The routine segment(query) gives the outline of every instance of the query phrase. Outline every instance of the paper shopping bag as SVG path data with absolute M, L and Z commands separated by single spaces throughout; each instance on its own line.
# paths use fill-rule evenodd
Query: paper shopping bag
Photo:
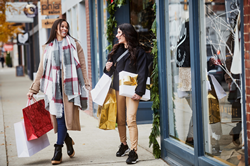
M 23 114 L 25 127 L 28 141 L 36 139 L 40 137 L 45 134 L 52 129 L 53 129 L 53 125 L 52 125 L 49 111 L 46 110 L 44 100 L 40 100 L 30 105 L 30 104 L 26 107 L 23 110 Z
M 107 74 L 103 74 L 102 76 L 96 85 L 94 89 L 91 90 L 91 92 L 92 100 L 97 104 L 102 106 L 104 102 L 106 97 L 112 81 L 111 76 L 110 78 Z
M 117 112 L 117 108 L 116 93 L 114 89 L 109 89 L 109 91 L 105 100 L 103 106 L 98 106 L 98 110 L 97 114 L 99 123 L 99 126 L 97 126 L 101 129 L 107 130 L 111 129 L 115 129 L 116 123 Z
M 37 139 L 29 141 L 27 139 L 26 133 L 24 125 L 24 121 L 21 121 L 14 124 L 15 134 L 17 151 L 18 157 L 29 157 L 40 151 L 46 147 L 50 145 L 47 135 L 48 134 L 45 134 Z

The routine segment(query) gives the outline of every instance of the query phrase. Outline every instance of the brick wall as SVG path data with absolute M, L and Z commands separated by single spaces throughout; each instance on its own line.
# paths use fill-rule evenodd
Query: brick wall
M 90 27 L 89 10 L 89 1 L 87 0 L 85 0 L 85 5 L 86 15 L 86 19 L 87 35 L 87 52 L 88 62 L 85 63 L 87 63 L 88 71 L 88 76 L 91 87 L 92 89 L 92 78 L 91 61 L 91 44 L 90 31 Z M 90 93 L 89 94 L 89 109 L 90 110 L 84 111 L 90 115 L 93 115 L 93 104 L 92 99 Z
M 248 141 L 247 139 L 248 147 L 248 164 L 250 164 L 250 0 L 244 0 L 244 40 L 245 64 L 245 70 L 246 94 L 246 106 L 247 130 L 247 135 Z

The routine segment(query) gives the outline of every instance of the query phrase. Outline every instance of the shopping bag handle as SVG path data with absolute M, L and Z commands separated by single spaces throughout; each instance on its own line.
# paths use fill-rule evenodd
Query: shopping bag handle
M 31 104 L 31 99 L 29 98 L 28 97 L 27 106 L 30 106 Z M 37 102 L 35 98 L 33 96 L 32 99 L 34 103 Z

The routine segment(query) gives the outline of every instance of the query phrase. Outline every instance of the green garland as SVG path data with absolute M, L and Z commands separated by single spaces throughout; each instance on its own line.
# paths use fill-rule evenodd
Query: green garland
M 116 9 L 116 7 L 120 7 L 119 8 L 126 3 L 126 0 L 113 0 L 111 3 L 111 0 L 107 0 L 107 10 L 109 14 L 109 18 L 107 20 L 107 29 L 106 31 L 107 39 L 109 43 L 109 44 L 106 49 L 110 52 L 113 46 L 114 32 L 114 28 L 117 27 L 117 22 L 114 15 L 115 15 Z
M 160 106 L 159 91 L 159 87 L 158 76 L 159 78 L 158 71 L 158 54 L 157 43 L 157 39 L 154 39 L 153 42 L 152 54 L 154 58 L 153 61 L 153 72 L 151 76 L 153 85 L 151 88 L 151 99 L 153 102 L 152 108 L 153 112 L 153 122 L 150 136 L 149 137 L 149 146 L 150 148 L 152 144 L 153 146 L 153 154 L 155 157 L 156 158 L 160 158 L 161 156 L 161 150 L 158 142 L 156 138 L 160 136 L 160 115 L 159 110 Z M 157 36 L 156 31 L 156 19 L 155 19 L 152 25 L 151 29 L 155 36 Z M 156 4 L 155 3 L 153 7 L 155 14 L 156 12 Z

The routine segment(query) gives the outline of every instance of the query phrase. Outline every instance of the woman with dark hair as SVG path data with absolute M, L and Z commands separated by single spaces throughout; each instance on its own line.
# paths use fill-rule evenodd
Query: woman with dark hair
M 50 113 L 55 133 L 57 133 L 57 143 L 54 145 L 55 149 L 53 158 L 51 160 L 51 164 L 60 164 L 62 160 L 62 149 L 64 141 L 65 143 L 69 157 L 72 157 L 76 154 L 73 148 L 74 142 L 67 132 L 67 130 L 80 130 L 79 109 L 87 109 L 87 92 L 90 88 L 89 82 L 87 76 L 85 61 L 83 50 L 77 40 L 70 36 L 69 31 L 69 23 L 64 19 L 57 19 L 54 23 L 51 29 L 51 33 L 46 45 L 45 50 L 40 62 L 36 77 L 30 88 L 29 92 L 27 93 L 27 97 L 30 99 L 36 94 L 41 90 L 45 95 L 45 107 Z
M 139 47 L 138 35 L 132 24 L 125 23 L 118 26 L 117 37 L 119 43 L 115 44 L 111 52 L 108 56 L 108 61 L 105 67 L 104 72 L 110 76 L 113 75 L 113 87 L 116 91 L 117 103 L 118 112 L 117 110 L 117 120 L 119 135 L 121 143 L 120 147 L 116 154 L 117 158 L 123 156 L 129 152 L 128 159 L 127 157 L 126 163 L 131 164 L 135 164 L 138 160 L 137 150 L 138 140 L 138 130 L 136 121 L 136 117 L 139 101 L 145 93 L 146 87 L 146 82 L 148 74 L 147 61 L 146 54 L 143 49 Z M 119 95 L 119 72 L 124 71 L 133 73 L 138 74 L 137 81 L 137 86 L 134 94 L 132 98 Z M 126 116 L 127 118 L 127 122 L 131 143 L 131 152 L 127 144 L 126 133 Z M 129 51 L 125 56 L 121 58 L 117 64 L 116 63 L 117 59 L 127 50 Z M 126 107 L 127 109 L 127 117 L 126 114 Z

